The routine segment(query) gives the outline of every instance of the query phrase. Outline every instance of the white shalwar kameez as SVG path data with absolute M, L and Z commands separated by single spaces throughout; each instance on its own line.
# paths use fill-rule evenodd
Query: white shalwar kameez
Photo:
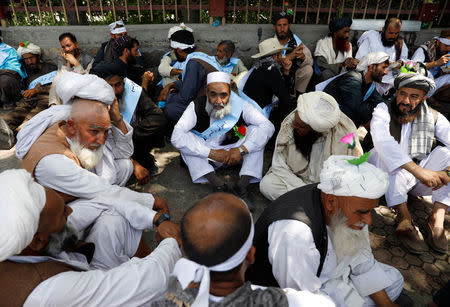
M 242 167 L 239 176 L 245 175 L 253 177 L 250 182 L 259 182 L 262 176 L 263 160 L 264 147 L 274 132 L 274 127 L 272 123 L 254 107 L 247 102 L 244 103 L 242 114 L 243 119 L 248 126 L 245 137 L 233 144 L 222 146 L 221 142 L 225 139 L 225 135 L 206 140 L 198 136 L 191 131 L 197 123 L 197 119 L 194 102 L 191 102 L 176 125 L 173 132 L 171 140 L 172 144 L 180 151 L 183 159 L 187 165 L 193 182 L 196 183 L 208 182 L 204 175 L 214 171 L 214 167 L 209 162 L 208 157 L 211 149 L 223 149 L 227 150 L 244 145 L 247 149 L 249 153 L 243 157 Z M 211 124 L 216 120 L 212 117 L 210 121 Z M 218 166 L 222 165 L 216 162 Z
M 374 30 L 370 30 L 363 33 L 357 42 L 358 48 L 355 58 L 361 60 L 363 56 L 369 53 L 374 52 L 384 52 L 389 55 L 391 61 L 396 61 L 396 50 L 395 45 L 388 47 L 383 45 L 381 37 L 382 33 Z M 377 91 L 382 95 L 388 90 L 393 87 L 394 76 L 390 70 L 387 75 L 383 76 L 382 83 L 375 83 Z M 408 57 L 408 48 L 404 40 L 402 46 L 401 54 L 399 59 L 406 60 Z
M 35 263 L 49 261 L 59 261 L 69 264 L 82 272 L 74 271 L 64 272 L 56 275 L 40 283 L 30 294 L 24 304 L 24 307 L 47 306 L 147 306 L 151 302 L 162 298 L 167 288 L 169 277 L 176 263 L 181 256 L 181 252 L 175 239 L 169 238 L 162 241 L 152 253 L 144 258 L 133 258 L 117 267 L 106 271 L 98 270 L 92 270 L 83 254 L 62 252 L 57 259 L 45 256 L 14 256 L 8 259 L 9 261 L 27 263 Z
M 435 191 L 421 183 L 409 172 L 401 168 L 402 165 L 411 161 L 409 154 L 409 148 L 410 136 L 412 128 L 412 122 L 403 124 L 401 130 L 401 140 L 400 145 L 391 135 L 389 130 L 391 118 L 386 103 L 380 103 L 374 110 L 371 122 L 371 133 L 374 145 L 369 158 L 369 162 L 384 170 L 389 173 L 389 178 L 390 184 L 385 196 L 389 207 L 395 206 L 406 202 L 408 197 L 408 193 L 418 196 L 432 195 L 432 199 L 433 203 L 437 201 L 450 207 L 450 185 L 444 186 Z M 450 165 L 450 123 L 442 114 L 438 113 L 438 117 L 435 126 L 435 137 L 446 146 L 437 146 L 426 158 L 419 162 L 419 166 L 430 170 L 439 171 L 443 170 Z
M 367 235 L 367 248 L 363 249 L 350 259 L 345 259 L 338 264 L 331 238 L 328 233 L 328 249 L 320 276 L 316 276 L 320 261 L 320 254 L 316 247 L 311 230 L 305 223 L 295 220 L 280 220 L 271 224 L 268 229 L 269 248 L 268 253 L 269 260 L 272 265 L 273 274 L 281 288 L 292 288 L 296 290 L 306 290 L 327 295 L 340 307 L 375 306 L 375 302 L 368 296 L 384 289 L 393 302 L 401 294 L 404 284 L 402 275 L 393 267 L 377 262 L 374 258 L 370 248 L 367 225 L 363 230 Z M 327 232 L 331 231 L 327 228 Z

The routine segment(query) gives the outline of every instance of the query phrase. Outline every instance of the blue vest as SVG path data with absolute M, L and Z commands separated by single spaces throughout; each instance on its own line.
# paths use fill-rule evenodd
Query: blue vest
M 240 59 L 232 57 L 231 58 L 229 63 L 221 67 L 220 71 L 225 72 L 229 74 L 231 74 L 234 68 L 240 60 Z
M 190 54 L 187 57 L 185 61 L 186 65 L 192 59 L 198 59 L 202 60 L 207 63 L 214 67 L 216 70 L 221 71 L 221 67 L 217 62 L 215 58 L 215 56 L 210 56 L 202 52 L 194 52 Z M 184 80 L 185 75 L 186 71 L 187 70 L 183 69 L 182 80 Z

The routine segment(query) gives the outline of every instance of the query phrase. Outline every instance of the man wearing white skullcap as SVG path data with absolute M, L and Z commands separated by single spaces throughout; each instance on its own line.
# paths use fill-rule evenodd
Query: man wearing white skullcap
M 192 101 L 184 112 L 174 129 L 171 140 L 172 144 L 179 150 L 184 161 L 187 165 L 193 182 L 198 183 L 209 181 L 213 187 L 213 191 L 229 191 L 228 187 L 223 180 L 216 175 L 215 169 L 223 165 L 237 165 L 242 163 L 239 180 L 234 187 L 234 191 L 252 207 L 248 195 L 247 188 L 250 182 L 257 182 L 262 178 L 263 156 L 264 148 L 274 131 L 273 125 L 265 116 L 249 103 L 230 90 L 230 75 L 223 72 L 214 72 L 207 75 L 207 95 Z
M 357 128 L 362 125 L 368 129 L 373 110 L 377 104 L 383 101 L 380 95 L 376 90 L 376 83 L 381 82 L 383 76 L 387 74 L 389 62 L 389 56 L 382 52 L 374 52 L 364 56 L 359 63 L 356 70 L 350 71 L 331 80 L 326 85 L 323 91 L 334 97 L 343 113 L 345 113 L 355 124 Z
M 432 195 L 433 208 L 425 226 L 428 233 L 427 242 L 435 250 L 441 253 L 446 253 L 448 244 L 444 228 L 444 218 L 450 204 L 450 151 L 450 124 L 447 118 L 427 105 L 426 99 L 436 86 L 433 80 L 419 73 L 401 73 L 395 80 L 396 96 L 388 103 L 381 103 L 375 108 L 370 130 L 373 141 L 374 147 L 370 162 L 387 171 L 390 177 L 390 184 L 386 196 L 387 205 L 394 208 L 397 212 L 398 224 L 396 231 L 398 237 L 403 244 L 410 252 L 418 254 L 428 250 L 422 235 L 413 222 L 407 206 L 408 194 L 417 195 Z M 435 138 L 443 145 L 433 148 Z
M 182 24 L 171 27 L 168 32 L 168 39 L 170 43 L 171 50 L 167 52 L 163 55 L 158 68 L 159 73 L 163 79 L 161 85 L 164 87 L 178 80 L 181 76 L 186 64 L 185 55 L 183 58 L 183 53 L 189 54 L 195 50 L 193 31 L 190 27 L 187 27 L 183 22 Z M 180 49 L 180 52 L 177 50 Z
M 426 42 L 417 48 L 411 59 L 413 61 L 424 63 L 427 69 L 430 70 L 431 74 L 436 78 L 440 77 L 442 74 L 441 67 L 445 67 L 445 65 L 449 62 L 450 58 L 450 30 L 442 30 L 439 37 L 435 37 L 431 40 Z
M 162 295 L 167 288 L 166 281 L 181 253 L 174 239 L 163 235 L 161 243 L 151 254 L 142 259 L 138 256 L 116 268 L 111 270 L 96 270 L 90 263 L 95 246 L 91 243 L 79 241 L 81 234 L 68 223 L 72 210 L 56 192 L 35 182 L 26 170 L 8 170 L 0 174 L 0 249 L 0 283 L 1 287 L 0 300 L 4 306 L 98 306 L 124 305 L 135 306 L 147 305 Z
M 289 287 L 298 290 L 306 290 L 316 293 L 327 293 L 338 306 L 393 306 L 392 302 L 399 298 L 403 287 L 403 279 L 399 271 L 392 267 L 378 262 L 374 258 L 370 246 L 368 227 L 372 222 L 371 210 L 377 206 L 378 200 L 387 190 L 389 181 L 386 173 L 361 159 L 351 156 L 335 155 L 330 157 L 324 162 L 320 177 L 320 184 L 312 184 L 301 187 L 284 194 L 268 206 L 256 222 L 254 244 L 256 250 L 255 263 L 247 272 L 248 279 L 253 283 L 268 286 Z
M 22 166 L 33 175 L 38 182 L 59 192 L 74 211 L 69 220 L 79 231 L 93 225 L 86 240 L 97 244 L 91 266 L 103 269 L 113 268 L 130 259 L 137 252 L 143 230 L 157 228 L 159 232 L 177 234 L 178 226 L 171 222 L 167 205 L 164 200 L 148 193 L 138 193 L 121 186 L 125 184 L 134 168 L 129 158 L 133 152 L 132 127 L 123 120 L 113 90 L 106 81 L 96 76 L 65 72 L 57 81 L 56 92 L 64 90 L 63 101 L 68 103 L 77 94 L 72 106 L 55 106 L 42 112 L 26 124 L 18 136 L 18 149 L 15 154 L 24 161 Z M 108 111 L 106 104 L 111 104 Z
M 354 140 L 355 146 L 351 149 L 339 140 L 349 134 L 357 135 L 357 129 L 353 123 L 340 109 L 333 97 L 323 92 L 309 92 L 298 97 L 297 109 L 287 116 L 282 123 L 276 141 L 275 149 L 272 160 L 272 165 L 260 183 L 260 192 L 269 199 L 274 200 L 286 192 L 311 183 L 319 182 L 319 176 L 324 162 L 330 155 L 351 155 L 358 156 L 362 154 L 362 149 L 357 136 Z
M 176 263 L 165 298 L 152 304 L 151 307 L 188 306 L 196 307 L 221 306 L 277 306 L 281 307 L 294 306 L 336 306 L 326 295 L 316 294 L 306 291 L 296 291 L 292 289 L 284 289 L 256 286 L 244 281 L 245 270 L 254 262 L 255 249 L 252 245 L 254 234 L 254 228 L 251 215 L 242 200 L 230 194 L 224 193 L 215 193 L 202 199 L 188 210 L 182 218 L 183 249 L 186 257 L 181 259 Z
M 103 61 L 109 63 L 114 60 L 115 56 L 113 45 L 115 39 L 122 36 L 127 35 L 127 30 L 123 21 L 119 20 L 109 24 L 110 38 L 109 40 L 101 44 L 98 50 L 94 60 L 93 67 L 97 66 L 97 65 Z
M 2 117 L 15 136 L 24 123 L 38 113 L 48 107 L 48 103 L 50 87 L 57 69 L 57 67 L 53 63 L 41 60 L 41 48 L 38 46 L 30 42 L 23 43 L 20 43 L 17 52 L 25 64 L 25 70 L 27 74 L 27 78 L 23 81 L 26 89 L 22 92 L 22 98 L 16 103 L 16 107 L 10 112 Z

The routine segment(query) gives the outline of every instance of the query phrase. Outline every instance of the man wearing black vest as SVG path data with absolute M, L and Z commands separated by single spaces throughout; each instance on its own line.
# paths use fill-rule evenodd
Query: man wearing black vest
M 387 205 L 395 209 L 397 213 L 398 222 L 396 233 L 402 244 L 412 253 L 419 254 L 428 250 L 422 235 L 414 223 L 407 207 L 408 194 L 420 196 L 431 195 L 433 204 L 431 213 L 424 227 L 428 231 L 427 243 L 437 252 L 446 254 L 448 245 L 444 227 L 445 214 L 450 204 L 450 145 L 450 124 L 447 118 L 427 105 L 426 100 L 435 87 L 435 82 L 426 77 L 427 71 L 419 68 L 416 73 L 404 73 L 397 76 L 393 83 L 397 93 L 391 102 L 378 104 L 374 111 L 370 130 L 374 146 L 373 154 L 368 161 L 388 172 L 390 184 L 386 194 Z M 438 140 L 441 145 L 433 148 L 434 138 Z
M 213 72 L 207 75 L 207 96 L 191 102 L 174 128 L 171 140 L 172 144 L 178 149 L 189 170 L 191 176 L 194 183 L 209 182 L 213 187 L 213 192 L 230 191 L 224 181 L 216 175 L 215 168 L 225 165 L 238 165 L 242 163 L 239 180 L 233 188 L 237 195 L 244 199 L 250 208 L 247 189 L 249 183 L 261 181 L 262 175 L 264 147 L 274 132 L 274 126 L 265 116 L 248 102 L 244 100 L 230 90 L 230 75 L 223 72 Z
M 247 277 L 252 283 L 267 286 L 277 286 L 328 294 L 338 306 L 398 306 L 391 302 L 399 298 L 404 284 L 401 274 L 394 268 L 376 261 L 371 251 L 369 239 L 368 226 L 372 223 L 371 210 L 378 204 L 378 199 L 386 192 L 388 185 L 388 175 L 367 162 L 362 162 L 351 156 L 334 155 L 325 161 L 320 176 L 320 184 L 308 185 L 288 192 L 269 205 L 256 222 L 254 244 L 256 251 L 256 262 L 248 271 Z

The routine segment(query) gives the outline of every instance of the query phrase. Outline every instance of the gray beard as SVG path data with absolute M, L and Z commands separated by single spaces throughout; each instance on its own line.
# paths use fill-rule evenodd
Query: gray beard
M 74 137 L 76 138 L 71 139 L 70 150 L 76 155 L 84 169 L 90 170 L 96 167 L 100 162 L 103 156 L 103 144 L 98 148 L 94 150 L 89 149 L 80 144 L 78 137 Z
M 365 225 L 363 229 L 359 230 L 354 229 L 350 228 L 347 224 L 347 218 L 340 209 L 331 217 L 331 219 L 329 227 L 330 231 L 330 237 L 337 257 L 338 263 L 347 258 L 350 258 L 354 256 L 361 250 L 365 249 L 370 248 L 370 244 L 366 236 L 366 229 L 367 225 Z
M 216 55 L 215 57 L 217 62 L 222 66 L 223 66 L 229 63 L 229 59 L 225 56 L 221 59 L 219 59 Z
M 64 229 L 59 233 L 51 233 L 49 242 L 45 248 L 44 253 L 52 257 L 56 257 L 62 252 L 69 248 L 74 247 L 81 237 L 82 233 L 78 231 L 75 227 L 68 223 L 67 223 Z
M 217 119 L 221 119 L 228 115 L 231 111 L 231 105 L 230 100 L 222 109 L 218 110 L 214 109 L 212 104 L 209 101 L 209 99 L 207 99 L 205 110 L 210 117 Z

